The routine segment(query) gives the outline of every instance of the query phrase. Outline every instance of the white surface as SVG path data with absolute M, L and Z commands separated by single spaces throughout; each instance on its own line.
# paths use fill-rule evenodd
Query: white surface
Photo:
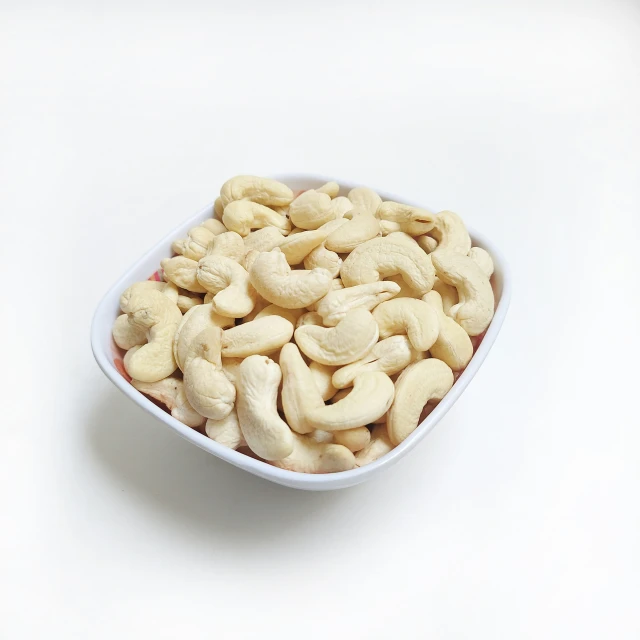
M 41 9 L 30 3 L 0 4 L 0 263 L 5 295 L 2 317 L 3 444 L 0 450 L 0 635 L 4 638 L 410 638 L 638 638 L 640 586 L 640 430 L 638 426 L 638 230 L 640 155 L 640 15 L 636 1 L 579 3 L 422 3 L 353 3 L 341 14 L 331 1 L 310 9 L 302 3 L 244 3 L 231 14 L 228 3 L 166 5 L 66 4 Z M 303 171 L 346 175 L 458 212 L 508 251 L 516 285 L 509 316 L 494 349 L 462 399 L 415 452 L 378 480 L 341 492 L 310 494 L 276 487 L 223 463 L 178 437 L 123 397 L 101 374 L 90 353 L 88 335 L 91 313 L 108 284 L 168 229 L 213 198 L 221 175 Z
M 112 332 L 114 321 L 121 312 L 119 304 L 122 293 L 131 284 L 146 279 L 157 270 L 162 260 L 172 255 L 171 245 L 174 240 L 186 236 L 190 228 L 213 216 L 213 200 L 209 205 L 185 219 L 125 272 L 109 289 L 98 305 L 91 325 L 91 347 L 98 364 L 108 378 L 129 398 L 190 442 L 240 468 L 255 475 L 288 487 L 319 491 L 350 487 L 363 482 L 390 468 L 417 446 L 449 411 L 473 379 L 489 353 L 503 325 L 511 296 L 511 274 L 499 250 L 488 240 L 470 229 L 473 244 L 491 252 L 494 265 L 492 281 L 495 293 L 496 307 L 494 316 L 481 343 L 470 362 L 446 396 L 410 436 L 386 455 L 363 467 L 337 474 L 316 474 L 296 473 L 278 468 L 234 451 L 213 441 L 195 430 L 184 425 L 132 387 L 115 366 Z M 316 188 L 330 181 L 340 182 L 342 196 L 358 185 L 336 176 L 287 174 L 270 176 L 287 184 L 293 191 Z M 400 196 L 386 192 L 375 185 L 369 185 L 384 199 L 425 207 L 424 201 L 407 202 Z

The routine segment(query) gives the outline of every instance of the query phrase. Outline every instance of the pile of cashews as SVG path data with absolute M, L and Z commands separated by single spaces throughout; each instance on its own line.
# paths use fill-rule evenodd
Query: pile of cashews
M 344 197 L 335 181 L 297 194 L 286 185 L 275 180 L 240 175 L 223 184 L 212 217 L 172 244 L 175 256 L 161 261 L 164 282 L 148 281 L 133 284 L 120 297 L 121 314 L 114 323 L 113 338 L 124 351 L 124 367 L 136 389 L 165 405 L 173 417 L 221 444 L 286 470 L 308 473 L 340 472 L 365 465 L 388 453 L 415 430 L 426 410 L 442 399 L 474 354 L 473 336 L 481 336 L 493 318 L 492 259 L 483 248 L 474 247 L 461 217 L 447 210 L 436 214 L 411 206 L 383 200 L 369 188 L 354 188 Z

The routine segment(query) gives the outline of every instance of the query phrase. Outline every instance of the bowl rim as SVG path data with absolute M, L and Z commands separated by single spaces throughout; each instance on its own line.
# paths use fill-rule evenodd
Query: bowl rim
M 111 324 L 107 328 L 105 318 L 109 315 L 114 294 L 118 296 L 130 284 L 133 273 L 140 269 L 163 246 L 171 243 L 185 227 L 196 224 L 212 211 L 213 201 L 175 227 L 131 265 L 114 283 L 103 296 L 97 306 L 93 316 L 91 328 L 91 348 L 97 364 L 109 380 L 130 399 L 197 446 L 220 458 L 257 476 L 287 486 L 306 489 L 329 489 L 346 487 L 360 483 L 369 476 L 392 466 L 422 441 L 460 397 L 485 360 L 504 322 L 511 298 L 511 274 L 502 252 L 481 234 L 467 227 L 474 243 L 484 247 L 491 255 L 502 279 L 502 291 L 492 320 L 483 339 L 469 363 L 445 397 L 404 441 L 379 459 L 362 467 L 336 473 L 310 474 L 281 469 L 223 446 L 177 420 L 132 386 L 119 372 L 103 345 L 105 331 L 111 332 Z M 355 187 L 355 183 L 313 174 L 278 174 L 272 178 L 287 183 L 303 182 L 317 185 L 334 180 L 349 189 Z M 419 204 L 385 191 L 374 189 L 382 198 L 425 208 L 425 204 Z

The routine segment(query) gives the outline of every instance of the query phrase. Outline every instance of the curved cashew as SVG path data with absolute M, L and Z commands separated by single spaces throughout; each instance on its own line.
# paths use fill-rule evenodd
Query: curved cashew
M 317 388 L 325 402 L 333 398 L 337 391 L 337 390 L 332 383 L 332 377 L 337 368 L 325 365 L 312 361 L 309 365 L 309 369 L 314 379 Z
M 278 389 L 282 376 L 280 367 L 266 356 L 252 355 L 245 359 L 240 366 L 240 375 L 238 380 L 237 413 L 242 433 L 250 449 L 260 457 L 271 461 L 283 459 L 290 455 L 294 450 L 293 435 L 289 427 L 279 416 L 276 408 Z
M 317 192 L 327 194 L 333 199 L 337 197 L 339 193 L 340 188 L 338 183 L 332 181 L 327 183 L 316 189 Z
M 444 313 L 448 315 L 450 308 L 459 302 L 458 293 L 455 287 L 447 284 L 438 277 L 436 277 L 433 288 L 433 290 L 438 292 L 442 299 Z
M 378 324 L 380 337 L 384 338 L 405 333 L 416 351 L 428 351 L 437 339 L 439 330 L 439 323 L 437 314 L 429 305 L 421 300 L 402 298 L 381 303 L 373 312 L 373 317 Z
M 331 283 L 330 287 L 329 292 L 337 291 L 341 290 L 345 288 L 340 278 L 334 278 Z M 317 312 L 318 307 L 322 299 L 321 297 L 319 300 L 311 304 L 306 307 L 310 312 Z
M 246 252 L 246 248 L 242 237 L 236 232 L 231 231 L 225 232 L 213 237 L 207 248 L 205 256 L 222 256 L 230 258 L 239 263 L 243 262 Z
M 344 209 L 343 203 L 334 204 L 330 196 L 317 190 L 312 189 L 303 192 L 292 202 L 289 208 L 289 216 L 293 224 L 297 227 L 308 230 L 314 230 L 331 221 L 341 217 L 340 214 Z
M 129 322 L 129 318 L 127 314 L 122 314 L 116 318 L 112 331 L 112 335 L 117 346 L 123 350 L 127 351 L 136 346 L 144 345 L 147 341 L 147 334 L 146 329 L 136 326 Z
M 200 296 L 186 290 L 180 291 L 176 302 L 178 307 L 183 314 L 190 310 L 192 308 L 199 305 L 203 305 L 203 298 Z
M 459 371 L 465 368 L 473 355 L 473 344 L 465 330 L 454 320 L 444 313 L 442 299 L 438 291 L 431 291 L 421 299 L 434 309 L 439 319 L 439 333 L 436 342 L 431 346 L 430 350 L 432 357 L 442 360 L 454 371 Z
M 282 215 L 263 205 L 247 200 L 239 200 L 229 203 L 225 208 L 222 221 L 229 230 L 237 232 L 240 236 L 248 236 L 252 229 L 257 229 L 272 226 L 278 229 L 285 236 L 291 229 L 291 223 L 289 219 Z
M 332 207 L 337 219 L 345 217 L 346 218 L 350 218 L 351 216 L 347 214 L 353 210 L 353 204 L 347 197 L 343 196 L 337 196 L 332 201 Z
M 151 383 L 142 382 L 138 380 L 132 379 L 131 384 L 141 392 L 163 403 L 170 412 L 172 416 L 181 422 L 193 428 L 201 426 L 205 422 L 205 418 L 196 412 L 187 400 L 183 382 L 181 379 L 174 376 L 170 376 L 159 381 Z
M 400 290 L 400 286 L 392 282 L 382 281 L 369 284 L 358 285 L 327 293 L 318 303 L 318 311 L 326 327 L 336 326 L 346 315 L 349 311 L 355 308 L 364 308 L 370 311 L 381 303 L 394 297 Z
M 222 221 L 222 217 L 224 210 L 224 206 L 221 198 L 219 197 L 214 200 L 213 216 L 217 221 Z
M 314 230 L 300 232 L 290 234 L 280 246 L 280 249 L 285 256 L 289 265 L 296 265 L 302 263 L 305 257 L 309 255 L 311 251 L 323 243 L 333 230 L 342 225 L 348 224 L 346 220 L 340 219 L 331 221 Z
M 390 376 L 402 370 L 418 357 L 418 352 L 414 349 L 406 336 L 402 335 L 395 335 L 378 342 L 367 356 L 358 361 L 338 369 L 333 375 L 332 381 L 334 388 L 343 389 L 352 385 L 357 376 L 364 372 L 380 371 Z
M 161 266 L 163 270 L 165 278 L 179 287 L 194 293 L 206 293 L 206 289 L 199 283 L 196 277 L 198 262 L 182 256 L 176 256 L 171 258 L 161 260 Z
M 236 407 L 229 414 L 229 415 L 219 420 L 207 419 L 205 427 L 205 432 L 208 437 L 222 445 L 234 450 L 247 445 L 239 425 Z
M 249 275 L 251 283 L 261 296 L 280 307 L 292 309 L 306 307 L 323 297 L 331 289 L 332 275 L 324 269 L 315 269 L 310 271 L 298 270 L 293 272 L 288 264 L 285 255 L 277 248 L 269 252 L 260 253 L 251 267 Z
M 184 371 L 184 367 L 190 346 L 193 341 L 204 329 L 218 327 L 223 329 L 230 326 L 233 326 L 234 322 L 232 318 L 224 317 L 214 312 L 210 303 L 197 306 L 189 310 L 182 318 L 175 332 L 173 344 L 173 351 L 176 362 L 180 370 Z
M 439 242 L 436 251 L 451 251 L 458 254 L 466 256 L 469 252 L 471 248 L 471 240 L 463 220 L 456 213 L 449 211 L 443 211 L 437 214 L 434 228 L 429 233 Z
M 233 259 L 217 255 L 208 255 L 198 263 L 197 277 L 200 284 L 208 291 L 214 294 L 211 304 L 214 311 L 221 315 L 234 318 L 242 318 L 253 310 L 257 298 L 257 294 L 251 285 L 247 271 Z
M 394 447 L 388 436 L 386 424 L 379 424 L 375 426 L 371 435 L 370 443 L 361 450 L 355 455 L 356 463 L 356 467 L 361 467 L 371 463 L 390 452 Z
M 437 248 L 438 244 L 437 240 L 436 240 L 430 236 L 426 235 L 422 235 L 416 239 L 420 247 L 428 254 L 432 252 Z
M 223 184 L 220 194 L 221 202 L 225 209 L 232 201 L 247 200 L 267 206 L 287 206 L 293 199 L 294 195 L 292 190 L 284 184 L 271 179 L 243 175 L 234 177 Z
M 347 430 L 334 432 L 334 442 L 344 446 L 354 453 L 359 451 L 366 447 L 369 444 L 371 435 L 369 430 L 366 426 L 362 426 Z
M 182 319 L 182 315 L 176 304 L 159 291 L 146 287 L 138 287 L 134 285 L 125 291 L 120 300 L 121 310 L 128 315 L 130 324 L 147 332 L 147 344 L 136 347 L 134 352 L 129 351 L 125 360 L 125 368 L 130 377 L 145 382 L 156 382 L 171 375 L 177 367 L 173 354 L 173 340 L 177 328 Z
M 352 218 L 328 236 L 325 244 L 327 248 L 338 253 L 349 253 L 359 245 L 380 235 L 380 225 L 379 221 L 373 214 L 354 209 L 352 212 Z
M 172 250 L 176 253 L 193 260 L 200 260 L 206 253 L 207 247 L 215 236 L 213 232 L 203 225 L 195 227 L 189 230 L 187 237 L 173 242 L 172 245 Z M 218 221 L 213 220 L 210 222 L 217 222 L 224 230 L 224 225 Z
M 323 268 L 330 272 L 333 278 L 336 278 L 339 274 L 343 261 L 337 253 L 327 249 L 324 242 L 309 253 L 304 259 L 304 267 L 307 271 L 316 268 Z
M 432 254 L 433 263 L 440 279 L 457 289 L 459 302 L 451 307 L 448 314 L 471 336 L 479 335 L 487 328 L 494 314 L 494 295 L 488 278 L 479 266 L 469 257 L 451 252 L 438 250 Z
M 445 363 L 435 358 L 431 358 L 414 363 L 405 369 L 399 377 L 395 386 L 395 399 L 388 414 L 387 427 L 390 441 L 395 445 L 399 444 L 417 428 L 423 407 L 432 400 L 440 401 L 451 388 L 454 381 L 453 372 Z
M 277 228 L 269 226 L 251 232 L 244 239 L 245 249 L 247 253 L 253 250 L 260 252 L 265 251 L 270 251 L 276 247 L 280 246 L 286 239 Z
M 296 329 L 301 326 L 307 325 L 324 326 L 323 324 L 322 317 L 316 312 L 311 311 L 305 313 L 301 315 L 296 324 Z
M 390 240 L 389 236 L 385 238 L 375 238 L 355 248 L 344 261 L 341 270 L 341 278 L 346 287 L 374 282 L 400 273 L 406 282 L 422 296 L 432 288 L 435 277 L 435 272 L 429 256 L 416 245 L 403 241 Z
M 293 452 L 287 457 L 281 460 L 272 462 L 274 466 L 291 471 L 307 473 L 333 473 L 353 469 L 355 465 L 355 459 L 353 453 L 343 446 L 334 444 L 317 442 L 311 438 L 293 433 L 294 447 Z
M 229 415 L 233 408 L 236 397 L 236 389 L 222 371 L 220 353 L 222 330 L 218 327 L 208 327 L 199 333 L 189 347 L 184 367 L 184 382 L 187 398 L 196 411 L 201 415 L 216 420 L 220 420 Z
M 327 328 L 310 325 L 301 326 L 295 330 L 295 340 L 303 353 L 313 360 L 322 364 L 334 366 L 346 365 L 363 357 L 371 350 L 378 340 L 378 326 L 371 313 L 366 308 L 356 308 L 347 312 L 343 319 L 335 327 Z
M 400 288 L 399 292 L 394 296 L 395 299 L 404 298 L 412 298 L 421 297 L 406 283 L 401 275 L 396 275 L 385 279 L 385 282 L 389 282 L 397 284 Z
M 209 218 L 202 222 L 200 226 L 203 227 L 209 231 L 215 236 L 219 235 L 228 231 L 220 219 L 213 218 Z
M 170 300 L 175 303 L 178 303 L 179 293 L 178 288 L 173 282 L 167 282 L 151 280 L 147 280 L 143 281 L 137 282 L 129 286 L 122 295 L 128 298 L 134 291 L 151 290 L 158 291 L 166 296 Z
M 490 254 L 486 250 L 479 247 L 472 247 L 469 252 L 468 255 L 481 269 L 489 279 L 493 275 L 494 269 L 494 264 Z
M 270 304 L 263 309 L 255 316 L 255 320 L 265 317 L 276 315 L 286 319 L 295 326 L 300 318 L 303 314 L 303 309 L 285 309 L 274 304 Z
M 227 357 L 245 357 L 256 354 L 267 355 L 277 350 L 289 341 L 292 337 L 294 328 L 293 324 L 284 318 L 277 315 L 272 315 L 235 326 L 225 331 L 222 340 L 222 356 Z
M 376 215 L 382 220 L 394 223 L 398 228 L 392 230 L 397 231 L 402 231 L 412 236 L 418 236 L 427 233 L 433 229 L 435 222 L 435 215 L 425 210 L 412 206 L 389 201 L 379 204 Z
M 364 187 L 359 187 L 351 190 L 348 195 L 348 198 L 353 204 L 357 208 L 372 215 L 376 216 L 378 208 L 382 203 L 382 200 L 378 194 L 371 189 Z

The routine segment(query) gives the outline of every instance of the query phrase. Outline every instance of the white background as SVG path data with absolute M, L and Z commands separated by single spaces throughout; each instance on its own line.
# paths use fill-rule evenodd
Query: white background
M 640 421 L 638 417 L 640 174 L 640 5 L 636 2 L 401 2 L 203 2 L 199 3 L 0 3 L 0 272 L 3 276 L 0 480 L 0 638 L 302 638 L 307 639 L 466 638 L 639 638 L 640 632 Z M 437 208 L 453 209 L 503 248 L 514 274 L 514 299 L 505 327 L 480 373 L 452 411 L 410 456 L 376 481 L 342 492 L 312 494 L 285 489 L 247 475 L 185 442 L 116 392 L 92 360 L 88 335 L 92 312 L 108 285 L 167 231 L 214 198 L 222 181 L 238 173 L 266 174 L 285 171 L 318 172 L 377 186 Z

